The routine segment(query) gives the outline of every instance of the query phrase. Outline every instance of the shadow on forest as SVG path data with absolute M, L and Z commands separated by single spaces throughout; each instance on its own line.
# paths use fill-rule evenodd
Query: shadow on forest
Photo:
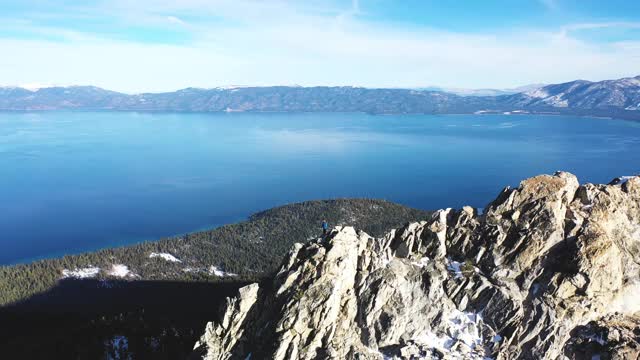
M 238 289 L 248 283 L 230 281 L 217 283 L 158 281 L 68 280 L 59 281 L 57 286 L 46 292 L 36 295 L 19 303 L 0 308 L 0 346 L 3 358 L 29 359 L 34 358 L 95 359 L 125 358 L 138 359 L 179 359 L 187 357 L 196 341 L 202 334 L 207 321 L 217 318 L 220 306 L 227 297 L 236 295 Z

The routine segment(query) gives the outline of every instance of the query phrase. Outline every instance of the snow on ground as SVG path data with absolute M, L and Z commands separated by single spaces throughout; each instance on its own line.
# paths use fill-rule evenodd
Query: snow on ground
M 615 179 L 616 180 L 620 180 L 614 185 L 622 185 L 629 181 L 631 179 L 635 177 L 636 176 L 621 176 Z
M 385 268 L 389 266 L 391 262 L 392 259 L 390 258 L 393 255 L 385 254 L 383 256 L 379 257 L 378 258 L 380 264 L 379 267 L 381 268 Z
M 56 85 L 47 84 L 35 83 L 28 83 L 26 84 L 22 84 L 18 87 L 34 92 L 35 92 L 41 89 L 50 88 L 56 86 Z
M 544 90 L 541 88 L 526 92 L 525 91 L 525 95 L 528 95 L 529 97 L 536 98 L 545 98 L 549 97 L 549 93 Z
M 465 356 L 457 351 L 453 350 L 456 343 L 463 343 L 471 350 L 483 347 L 483 339 L 481 331 L 483 320 L 480 314 L 469 312 L 462 312 L 458 310 L 453 310 L 448 318 L 443 319 L 444 323 L 440 325 L 446 329 L 442 335 L 436 334 L 430 331 L 424 332 L 413 339 L 417 343 L 440 351 L 451 356 L 450 358 L 484 358 L 483 355 L 476 353 L 472 354 L 470 353 Z M 493 340 L 503 340 L 497 335 Z
M 428 262 L 429 262 L 429 258 L 428 257 L 424 257 L 422 258 L 416 262 L 416 261 L 411 262 L 412 265 L 422 268 L 426 266 L 427 266 Z
M 480 250 L 479 250 L 475 260 L 475 262 L 477 265 L 480 261 L 486 250 L 486 248 L 484 247 L 480 247 Z
M 469 312 L 465 313 L 458 311 L 453 311 L 453 317 L 449 318 L 451 332 L 454 338 L 462 341 L 467 345 L 473 349 L 476 345 L 482 345 L 483 340 L 482 335 L 480 332 L 480 325 L 482 321 L 482 318 L 480 314 Z
M 183 262 L 171 254 L 167 253 L 158 253 L 152 252 L 149 256 L 149 258 L 153 258 L 158 257 L 162 258 L 167 261 L 174 262 L 179 262 L 177 263 Z
M 465 271 L 469 276 L 472 271 L 476 273 L 481 273 L 480 269 L 474 266 L 469 266 L 463 271 L 462 269 L 463 263 L 456 261 L 447 258 L 447 269 L 453 274 L 456 279 L 464 277 Z M 484 251 L 487 249 L 481 248 L 476 258 L 476 262 L 478 262 L 484 253 Z
M 450 337 L 445 335 L 439 336 L 430 331 L 427 331 L 413 338 L 414 341 L 419 344 L 427 347 L 436 349 L 441 350 L 448 350 L 452 345 L 453 341 Z
M 215 266 L 211 266 L 209 269 L 209 274 L 214 275 L 220 277 L 226 277 L 226 276 L 230 277 L 237 276 L 237 274 L 231 273 L 226 272 L 219 268 Z
M 184 272 L 194 272 L 192 273 L 206 272 L 210 275 L 214 275 L 220 277 L 233 277 L 238 276 L 238 274 L 227 272 L 216 266 L 211 266 L 207 269 L 200 268 L 194 267 L 186 267 L 181 270 Z
M 220 90 L 235 90 L 248 87 L 247 85 L 228 85 L 224 86 L 220 86 L 213 89 Z
M 69 270 L 67 269 L 62 270 L 62 278 L 77 278 L 79 279 L 92 278 L 96 277 L 99 273 L 101 269 L 98 267 L 89 266 L 91 267 Z
M 137 276 L 136 274 L 129 270 L 128 266 L 121 264 L 113 264 L 111 269 L 108 274 L 111 276 L 123 278 L 128 277 L 133 277 Z
M 564 92 L 559 94 L 555 95 L 548 98 L 544 99 L 544 102 L 551 105 L 555 107 L 568 107 L 568 100 L 561 98 L 564 96 Z

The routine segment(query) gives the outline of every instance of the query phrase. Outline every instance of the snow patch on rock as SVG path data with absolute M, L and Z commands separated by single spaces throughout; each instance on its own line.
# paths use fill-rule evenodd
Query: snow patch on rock
M 214 275 L 220 277 L 232 277 L 237 276 L 237 274 L 223 271 L 223 270 L 216 266 L 210 266 L 209 270 L 209 274 L 212 275 Z
M 420 260 L 411 262 L 412 265 L 422 268 L 428 265 L 429 261 L 429 258 L 427 257 L 422 257 Z
M 447 321 L 446 327 L 448 330 L 448 334 L 438 334 L 428 331 L 421 334 L 413 339 L 416 343 L 439 351 L 449 355 L 453 358 L 476 358 L 473 354 L 467 353 L 462 354 L 457 351 L 459 347 L 454 345 L 462 343 L 471 350 L 483 347 L 483 338 L 481 333 L 482 319 L 480 314 L 469 312 L 454 311 Z M 477 358 L 484 358 L 479 353 Z
M 622 185 L 629 181 L 631 179 L 635 177 L 636 176 L 622 176 L 615 178 L 612 183 L 614 184 L 612 185 Z
M 525 92 L 525 96 L 526 95 L 533 98 L 545 98 L 549 97 L 549 93 L 542 88 L 540 88 L 527 92 Z
M 544 102 L 555 107 L 568 107 L 568 100 L 564 99 L 563 100 L 564 93 L 561 93 L 545 99 L 544 98 Z

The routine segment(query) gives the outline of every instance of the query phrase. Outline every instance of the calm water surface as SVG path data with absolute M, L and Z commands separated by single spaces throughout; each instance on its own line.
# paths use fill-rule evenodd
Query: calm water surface
M 132 113 L 47 112 L 41 113 L 0 113 L 0 265 L 159 238 L 237 221 L 256 211 L 291 202 L 338 197 L 363 197 L 382 198 L 419 208 L 430 209 L 467 205 L 483 207 L 506 185 L 516 185 L 522 178 L 563 169 L 577 174 L 581 181 L 607 182 L 614 176 L 640 173 L 640 123 L 615 120 L 549 116 L 466 115 L 450 116 L 373 116 L 362 114 L 148 114 Z

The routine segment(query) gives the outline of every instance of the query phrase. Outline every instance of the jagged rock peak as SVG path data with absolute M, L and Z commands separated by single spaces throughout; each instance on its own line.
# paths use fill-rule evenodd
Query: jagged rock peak
M 574 175 L 561 172 L 552 176 L 544 175 L 524 180 L 517 189 L 505 188 L 480 216 L 474 208 L 439 210 L 428 220 L 409 224 L 377 239 L 350 227 L 337 227 L 325 238 L 294 246 L 286 257 L 273 282 L 267 286 L 251 285 L 241 289 L 238 297 L 228 300 L 221 318 L 207 325 L 205 333 L 195 347 L 194 356 L 206 359 L 612 359 L 637 359 L 640 354 L 640 300 L 640 177 L 623 177 L 609 185 L 579 184 Z

